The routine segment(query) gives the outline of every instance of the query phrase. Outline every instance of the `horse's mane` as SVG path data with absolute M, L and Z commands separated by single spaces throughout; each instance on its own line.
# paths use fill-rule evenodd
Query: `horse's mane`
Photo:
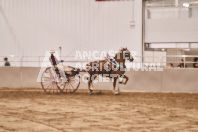
M 122 52 L 127 50 L 127 48 L 122 48 L 115 54 L 115 58 L 116 58 L 118 54 L 122 53 L 124 53 Z
M 118 53 L 129 50 L 126 48 L 122 48 L 118 51 Z

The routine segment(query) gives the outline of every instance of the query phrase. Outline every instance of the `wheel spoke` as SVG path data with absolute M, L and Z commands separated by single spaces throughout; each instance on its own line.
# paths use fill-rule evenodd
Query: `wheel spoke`
M 49 80 L 53 78 L 50 77 L 45 77 L 42 79 L 46 80 L 44 79 Z
M 41 80 L 42 79 L 41 83 L 42 87 L 46 93 L 51 93 L 56 94 L 61 92 L 66 93 L 72 93 L 76 91 L 78 88 L 80 83 L 79 79 L 81 78 L 76 78 L 76 76 L 66 76 L 67 80 L 66 83 L 62 77 L 58 77 L 57 73 L 55 72 L 53 68 L 49 67 L 43 72 L 42 76 Z
M 71 83 L 68 83 L 72 86 L 73 90 L 75 90 L 75 89 Z

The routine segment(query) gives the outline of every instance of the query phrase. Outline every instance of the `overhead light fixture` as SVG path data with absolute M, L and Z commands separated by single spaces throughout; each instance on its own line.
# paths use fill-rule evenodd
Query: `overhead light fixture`
M 183 3 L 184 8 L 185 7 L 189 7 L 189 3 Z
M 163 49 L 160 50 L 165 51 L 164 47 Z
M 10 55 L 10 57 L 15 57 L 15 55 Z

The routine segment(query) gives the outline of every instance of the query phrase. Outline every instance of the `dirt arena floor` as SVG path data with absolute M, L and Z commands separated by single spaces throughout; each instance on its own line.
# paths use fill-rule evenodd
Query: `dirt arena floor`
M 88 95 L 86 91 L 78 90 L 75 94 L 63 95 L 46 95 L 42 90 L 34 89 L 0 89 L 0 132 L 7 132 L 11 131 L 24 132 L 100 132 L 98 131 L 107 132 L 175 132 L 181 131 L 190 132 L 198 132 L 198 94 L 170 93 L 122 93 L 117 96 L 113 95 L 111 91 L 99 91 L 94 95 Z

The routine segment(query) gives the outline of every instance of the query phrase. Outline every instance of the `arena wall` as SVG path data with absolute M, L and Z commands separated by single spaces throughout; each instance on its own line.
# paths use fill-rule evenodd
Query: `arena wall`
M 29 0 L 24 2 L 23 0 L 0 0 L 0 10 L 1 8 L 0 17 L 0 44 L 1 42 L 0 56 L 5 56 L 9 57 L 10 55 L 19 56 L 44 56 L 46 51 L 53 49 L 58 50 L 58 46 L 62 46 L 63 51 L 62 56 L 75 55 L 75 50 L 86 51 L 100 50 L 98 51 L 118 50 L 122 47 L 127 47 L 131 50 L 137 51 L 138 55 L 142 55 L 142 0 L 107 1 L 99 2 L 95 0 L 54 0 L 56 1 L 48 0 L 43 1 Z
M 121 91 L 140 92 L 189 92 L 198 93 L 198 83 L 197 79 L 198 69 L 192 69 L 188 68 L 190 69 L 165 69 L 162 71 L 135 71 L 131 69 L 131 70 L 126 72 L 126 74 L 129 78 L 129 82 L 125 85 L 120 85 L 120 87 Z M 0 67 L 0 86 L 1 88 L 5 87 L 12 88 L 41 88 L 40 82 L 36 82 L 41 68 L 37 67 L 38 68 L 32 67 Z M 100 82 L 94 84 L 94 89 L 101 90 L 112 90 L 112 82 Z M 87 89 L 87 84 L 83 82 L 81 82 L 79 89 Z M 84 74 L 85 73 L 80 74 L 83 76 Z

